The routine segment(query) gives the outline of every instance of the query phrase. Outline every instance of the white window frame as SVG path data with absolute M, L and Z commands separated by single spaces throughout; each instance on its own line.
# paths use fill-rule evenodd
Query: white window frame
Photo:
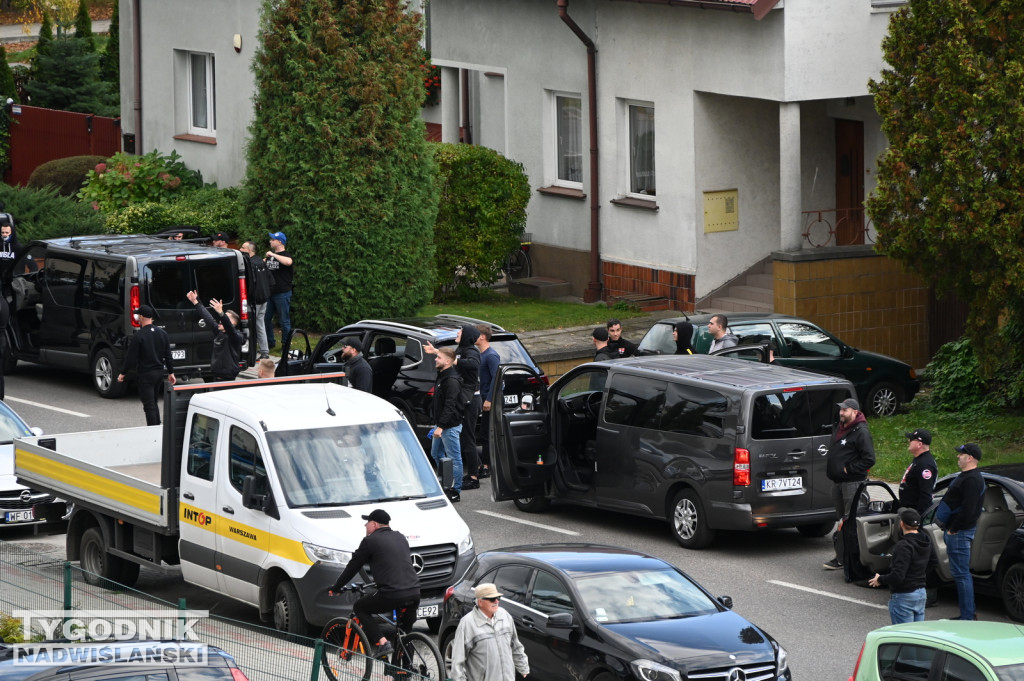
M 657 136 L 655 127 L 655 142 L 653 151 L 655 164 L 654 165 L 654 193 L 646 193 L 633 191 L 632 181 L 634 156 L 632 147 L 631 110 L 635 107 L 641 107 L 655 110 L 656 117 L 656 108 L 654 102 L 625 99 L 621 99 L 619 110 L 620 151 L 623 162 L 621 166 L 621 183 L 623 196 L 654 201 L 656 197 L 657 187 L 656 164 L 657 150 Z
M 215 57 L 214 53 L 192 52 L 185 52 L 187 79 L 186 89 L 188 101 L 187 112 L 189 134 L 211 137 L 216 137 L 216 102 Z M 203 58 L 203 73 L 204 81 L 207 86 L 203 94 L 203 104 L 205 104 L 207 116 L 207 126 L 203 127 L 195 124 L 196 102 L 194 83 L 194 57 Z
M 551 153 L 552 157 L 551 165 L 553 181 L 553 185 L 562 187 L 583 190 L 584 167 L 583 133 L 585 124 L 583 100 L 580 93 L 574 93 L 551 91 L 550 96 Z M 579 119 L 577 144 L 579 151 L 579 180 L 576 181 L 560 177 L 560 173 L 562 153 L 559 131 L 559 102 L 564 99 L 575 99 L 579 101 Z

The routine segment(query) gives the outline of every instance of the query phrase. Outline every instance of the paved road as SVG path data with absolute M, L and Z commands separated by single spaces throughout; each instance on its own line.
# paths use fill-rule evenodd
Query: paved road
M 721 533 L 712 548 L 698 552 L 683 550 L 671 538 L 666 524 L 612 513 L 557 505 L 544 514 L 522 514 L 510 502 L 492 503 L 486 488 L 464 492 L 457 509 L 472 530 L 478 551 L 531 542 L 592 542 L 619 545 L 646 551 L 680 566 L 715 594 L 733 596 L 736 611 L 766 629 L 787 648 L 796 679 L 846 679 L 852 671 L 866 631 L 889 624 L 885 592 L 845 584 L 841 574 L 822 570 L 821 563 L 830 556 L 831 539 L 805 539 L 793 530 L 756 533 Z M 7 378 L 7 394 L 11 405 L 32 425 L 40 426 L 48 433 L 142 425 L 143 419 L 140 403 L 133 396 L 118 400 L 98 399 L 86 377 L 24 365 L 20 373 Z M 167 576 L 145 570 L 140 581 L 141 587 L 171 601 L 184 594 L 190 607 L 256 622 L 255 611 L 229 599 L 184 585 L 179 576 Z M 998 600 L 979 596 L 979 618 L 1008 622 Z M 939 607 L 928 610 L 929 620 L 957 615 L 955 592 L 944 591 Z M 36 537 L 22 529 L 19 540 L 63 545 L 63 537 Z

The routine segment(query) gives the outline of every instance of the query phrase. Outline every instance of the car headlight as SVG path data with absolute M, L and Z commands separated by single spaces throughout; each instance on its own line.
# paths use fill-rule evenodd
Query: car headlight
M 458 549 L 459 555 L 473 550 L 473 541 L 470 533 L 468 533 L 459 544 Z
M 650 660 L 640 659 L 630 662 L 630 664 L 636 677 L 644 681 L 681 681 L 681 677 L 678 671 L 666 666 Z
M 777 652 L 777 672 L 781 677 L 788 669 L 788 655 L 784 648 L 780 645 L 778 645 Z
M 303 547 L 308 558 L 315 562 L 332 563 L 342 566 L 347 565 L 353 553 L 316 545 L 307 542 L 303 542 Z

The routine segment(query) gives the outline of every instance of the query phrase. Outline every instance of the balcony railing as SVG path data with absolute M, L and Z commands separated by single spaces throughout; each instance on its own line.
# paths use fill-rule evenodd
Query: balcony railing
M 875 243 L 875 231 L 870 218 L 865 215 L 863 208 L 835 209 L 803 211 L 804 223 L 803 237 L 813 247 L 822 247 L 868 244 Z

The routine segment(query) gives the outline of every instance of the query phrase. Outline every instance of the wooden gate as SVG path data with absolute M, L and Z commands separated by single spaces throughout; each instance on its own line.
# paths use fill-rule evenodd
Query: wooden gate
M 111 156 L 121 150 L 121 135 L 120 118 L 114 118 L 21 105 L 14 105 L 12 109 L 10 133 L 11 155 L 11 168 L 3 178 L 10 185 L 25 185 L 34 169 L 43 163 L 60 158 L 82 155 Z

